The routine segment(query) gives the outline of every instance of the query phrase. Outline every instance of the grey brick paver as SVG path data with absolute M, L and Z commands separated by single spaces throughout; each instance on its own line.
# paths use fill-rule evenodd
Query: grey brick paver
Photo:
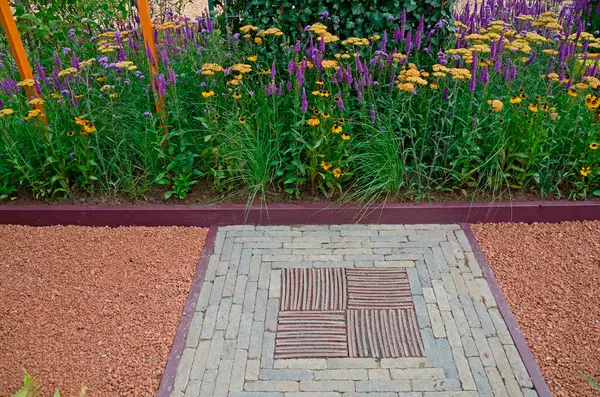
M 218 369 L 212 369 L 205 371 L 204 377 L 203 377 L 199 395 L 197 396 L 204 397 L 209 397 L 213 395 L 217 377 L 218 373 Z
M 330 380 L 321 380 L 317 381 L 313 380 L 305 380 L 300 382 L 300 390 L 308 392 L 327 392 L 331 391 L 336 392 L 341 392 L 354 391 L 354 381 L 342 380 L 338 380 L 334 381 Z
M 193 347 L 195 348 L 198 344 L 203 321 L 203 312 L 198 311 L 194 313 L 188 334 L 186 342 L 186 347 Z
M 294 381 L 309 380 L 313 380 L 313 371 L 309 370 L 289 369 L 261 369 L 259 375 L 259 379 L 264 380 L 290 380 Z
M 247 365 L 247 351 L 243 349 L 237 349 L 235 355 L 231 375 L 229 387 L 229 391 L 234 392 L 242 391 L 245 378 L 246 371 Z
M 210 340 L 203 340 L 199 342 L 198 347 L 195 352 L 194 360 L 191 368 L 190 375 L 190 379 L 195 380 L 197 379 L 200 380 L 203 378 L 211 342 Z
M 531 397 L 536 394 L 492 293 L 481 271 L 466 237 L 458 225 L 301 225 L 297 226 L 231 226 L 219 228 L 215 242 L 215 253 L 211 255 L 176 377 L 173 397 L 198 396 L 264 397 L 470 397 L 500 396 Z M 278 315 L 283 294 L 282 273 L 289 268 L 355 268 L 403 268 L 407 275 L 425 357 L 373 358 L 330 358 L 274 359 Z
M 410 380 L 367 380 L 365 381 L 360 381 L 356 382 L 356 391 L 359 392 L 389 392 L 387 391 L 396 392 L 412 391 Z
M 225 338 L 228 339 L 237 339 L 241 319 L 242 311 L 242 306 L 235 304 L 231 306 L 229 318 Z
M 215 384 L 215 389 L 212 397 L 227 397 L 230 386 L 230 379 L 233 366 L 233 360 L 229 359 L 225 360 L 221 360 L 219 367 L 217 376 Z
M 469 363 L 474 379 L 476 386 L 478 392 L 480 397 L 494 397 L 492 389 L 487 377 L 484 367 L 479 357 L 472 357 L 468 359 Z

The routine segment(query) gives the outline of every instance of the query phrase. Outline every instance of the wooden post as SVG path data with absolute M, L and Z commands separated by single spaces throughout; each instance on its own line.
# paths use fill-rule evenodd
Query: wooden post
M 164 111 L 164 99 L 157 90 L 156 86 L 156 82 L 158 70 L 158 60 L 156 56 L 152 22 L 151 20 L 148 2 L 147 0 L 137 0 L 139 14 L 147 57 L 149 69 L 152 76 L 152 87 L 154 94 L 156 113 L 163 118 L 167 117 Z
M 0 20 L 5 32 L 16 64 L 21 78 L 23 80 L 34 80 L 33 72 L 27 58 L 27 56 L 12 13 L 8 0 L 0 0 Z M 25 86 L 28 101 L 33 97 L 39 98 L 39 95 L 34 86 L 30 87 Z M 42 112 L 40 118 L 47 125 L 47 121 L 43 105 L 35 105 L 34 107 Z

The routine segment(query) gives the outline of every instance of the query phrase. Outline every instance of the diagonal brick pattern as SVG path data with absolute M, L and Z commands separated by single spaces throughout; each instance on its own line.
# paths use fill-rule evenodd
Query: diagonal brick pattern
M 187 344 L 180 361 L 172 397 L 224 396 L 235 397 L 380 397 L 384 396 L 407 397 L 531 397 L 537 395 L 464 234 L 458 225 L 324 225 L 320 226 L 232 226 L 219 229 L 188 336 Z

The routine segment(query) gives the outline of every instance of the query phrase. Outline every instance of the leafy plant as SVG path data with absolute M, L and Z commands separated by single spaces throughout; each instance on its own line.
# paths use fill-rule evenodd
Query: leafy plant
M 219 6 L 223 7 L 227 15 L 238 17 L 243 23 L 268 27 L 276 27 L 282 29 L 291 39 L 295 40 L 300 37 L 306 26 L 314 23 L 317 16 L 324 22 L 332 21 L 334 34 L 345 37 L 364 37 L 380 34 L 396 26 L 395 22 L 400 19 L 404 10 L 407 16 L 407 26 L 417 26 L 420 20 L 424 20 L 425 25 L 433 25 L 443 18 L 450 18 L 453 1 L 437 0 L 424 1 L 408 0 L 381 0 L 365 2 L 361 2 L 346 0 L 307 0 L 303 1 L 293 0 L 274 1 L 270 0 L 235 0 L 233 1 L 215 1 Z
M 24 386 L 11 396 L 14 397 L 38 397 L 40 393 L 39 394 L 38 388 L 35 381 L 28 372 L 24 369 Z M 79 393 L 79 397 L 85 397 L 86 389 L 83 387 Z M 60 397 L 61 395 L 57 389 L 53 396 L 54 397 Z

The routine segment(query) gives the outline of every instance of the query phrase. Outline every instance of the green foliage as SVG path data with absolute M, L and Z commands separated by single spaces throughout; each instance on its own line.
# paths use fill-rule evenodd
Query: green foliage
M 58 0 L 47 1 L 43 0 L 10 0 L 9 3 L 14 10 L 14 14 L 17 25 L 23 39 L 30 50 L 42 53 L 48 57 L 48 50 L 52 48 L 52 43 L 59 42 L 67 43 L 69 36 L 69 31 L 76 33 L 95 30 L 112 25 L 118 20 L 127 19 L 130 1 L 126 0 Z
M 454 2 L 446 0 L 430 0 L 426 1 L 410 0 L 377 0 L 365 2 L 348 0 L 235 0 L 231 1 L 214 1 L 219 5 L 225 8 L 227 15 L 239 17 L 238 23 L 266 27 L 278 27 L 294 40 L 298 38 L 305 27 L 319 21 L 321 15 L 321 22 L 332 21 L 334 28 L 332 33 L 342 37 L 366 37 L 384 32 L 397 27 L 403 10 L 407 11 L 407 25 L 416 27 L 420 19 L 424 19 L 425 25 L 433 25 L 443 18 L 447 19 L 451 17 L 451 8 Z M 328 16 L 323 16 L 324 12 L 328 12 Z
M 24 386 L 10 397 L 39 397 L 40 394 L 38 390 L 38 386 L 33 378 L 25 369 L 24 372 Z M 86 389 L 83 387 L 79 393 L 79 397 L 85 397 Z M 60 397 L 61 395 L 57 389 L 53 396 L 54 397 Z
M 453 24 L 466 48 L 447 47 L 445 55 L 429 52 L 429 43 L 413 41 L 409 52 L 406 40 L 393 36 L 347 41 L 343 39 L 317 42 L 325 27 L 302 33 L 300 47 L 277 30 L 245 29 L 238 38 L 205 21 L 195 22 L 173 20 L 156 25 L 158 74 L 154 88 L 164 95 L 165 114 L 157 114 L 144 46 L 139 31 L 109 30 L 103 34 L 78 32 L 67 41 L 70 50 L 57 51 L 57 58 L 40 56 L 47 50 L 34 51 L 44 70 L 35 69 L 48 126 L 44 126 L 16 81 L 19 77 L 11 58 L 0 55 L 0 199 L 10 199 L 23 189 L 38 198 L 62 199 L 78 194 L 124 193 L 142 198 L 156 184 L 165 186 L 165 198 L 185 199 L 202 180 L 220 194 L 243 193 L 251 202 L 271 191 L 299 198 L 307 189 L 333 199 L 342 196 L 366 201 L 402 195 L 421 200 L 437 192 L 484 192 L 496 197 L 515 191 L 534 192 L 542 196 L 583 199 L 600 194 L 600 136 L 596 128 L 600 118 L 600 79 L 583 75 L 585 63 L 576 55 L 557 65 L 555 50 L 563 44 L 532 35 L 506 34 L 499 72 L 488 50 L 495 28 L 468 37 L 468 26 Z M 473 49 L 479 49 L 476 78 L 471 81 Z M 564 81 L 548 71 L 563 66 Z M 327 20 L 329 39 L 337 25 Z M 503 72 L 514 67 L 514 76 Z M 525 63 L 535 50 L 536 58 Z

